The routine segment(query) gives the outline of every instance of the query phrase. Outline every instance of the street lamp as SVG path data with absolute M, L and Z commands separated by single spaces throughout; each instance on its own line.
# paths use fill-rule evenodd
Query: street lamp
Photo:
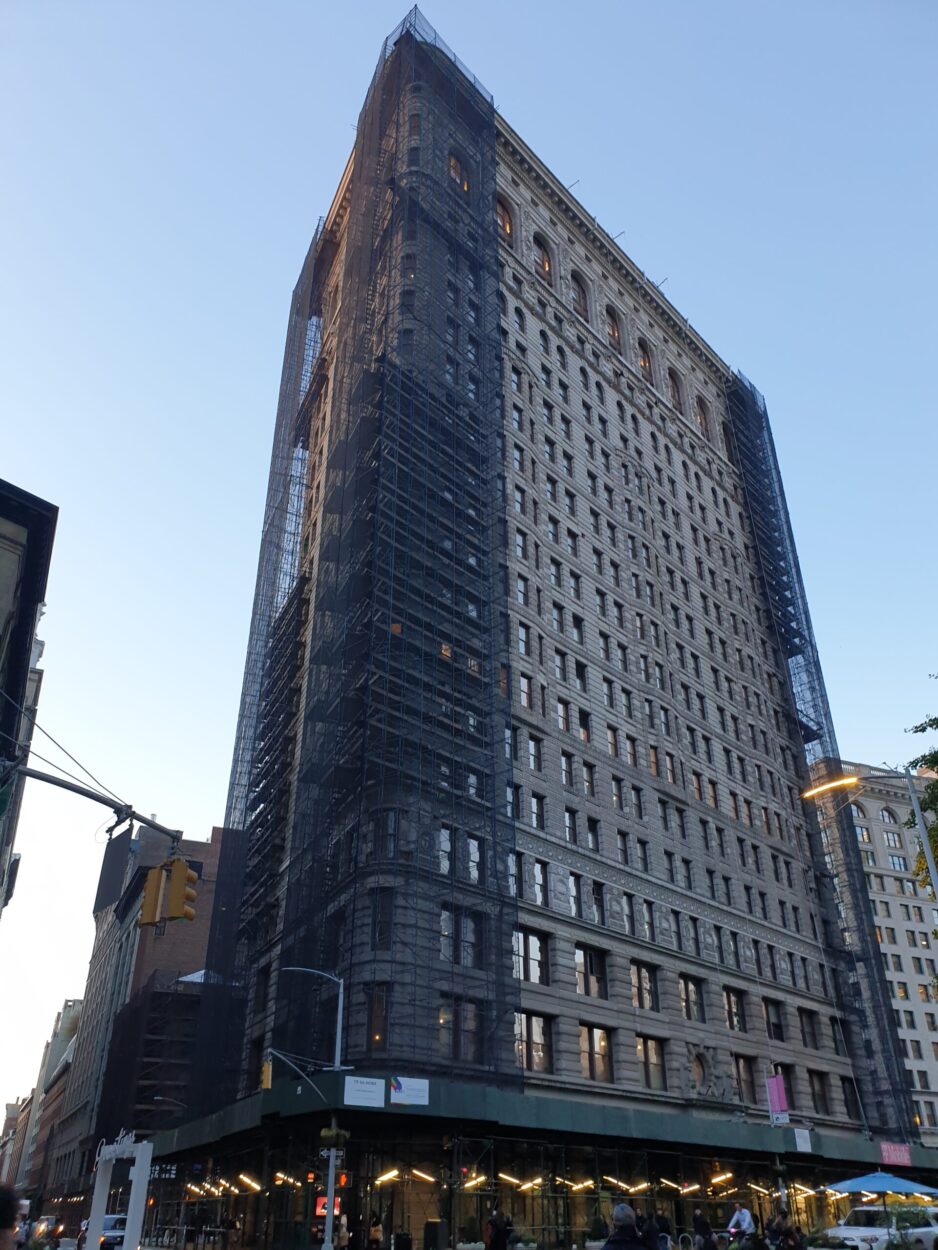
M 917 828 L 926 862 L 933 898 L 938 906 L 938 875 L 931 846 L 928 830 L 910 769 L 906 767 L 904 771 Z M 845 775 L 819 783 L 801 794 L 802 799 L 809 799 L 833 790 L 861 786 L 866 781 L 881 779 L 894 779 L 898 771 L 890 772 L 869 773 L 859 776 L 849 776 Z
M 342 1038 L 344 995 L 344 979 L 338 975 L 314 968 L 295 966 L 287 966 L 280 969 L 281 972 L 298 972 L 317 976 L 337 984 L 338 990 L 333 1064 L 331 1070 L 338 1071 L 342 1070 Z M 326 1212 L 325 1216 L 324 1245 L 325 1250 L 332 1250 L 333 1238 L 336 1160 L 335 1136 L 329 1150 Z M 334 1131 L 338 1127 L 334 1111 L 331 1118 L 331 1126 Z

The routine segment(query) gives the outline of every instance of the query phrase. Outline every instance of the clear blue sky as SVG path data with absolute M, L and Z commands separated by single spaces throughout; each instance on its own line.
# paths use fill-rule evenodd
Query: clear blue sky
M 223 816 L 289 295 L 317 218 L 329 205 L 383 37 L 404 14 L 403 2 L 183 0 L 8 0 L 0 6 L 0 475 L 59 504 L 61 512 L 42 634 L 47 642 L 40 720 L 112 788 L 192 836 L 206 837 Z M 917 747 L 903 729 L 935 708 L 934 484 L 936 460 L 936 75 L 938 8 L 929 0 L 803 0 L 773 5 L 741 0 L 432 3 L 423 10 L 451 47 L 493 92 L 501 112 L 592 211 L 719 352 L 763 389 L 769 405 L 843 755 L 870 762 L 906 760 Z M 83 991 L 104 810 L 31 784 L 17 844 L 24 858 L 17 893 L 0 924 L 8 1022 L 0 1040 L 0 1101 L 28 1091 L 57 1006 Z

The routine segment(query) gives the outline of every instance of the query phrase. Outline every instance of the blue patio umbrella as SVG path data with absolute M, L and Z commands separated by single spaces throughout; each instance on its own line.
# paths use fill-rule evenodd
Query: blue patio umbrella
M 855 1178 L 830 1184 L 828 1188 L 844 1193 L 854 1193 L 863 1192 L 879 1194 L 915 1194 L 927 1196 L 938 1196 L 938 1190 L 921 1183 L 880 1171 Z

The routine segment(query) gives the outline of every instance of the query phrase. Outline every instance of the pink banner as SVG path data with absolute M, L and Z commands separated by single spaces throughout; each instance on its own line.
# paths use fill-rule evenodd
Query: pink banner
M 766 1083 L 770 1112 L 775 1113 L 788 1112 L 788 1107 L 783 1076 L 779 1075 L 766 1078 Z
M 893 1166 L 901 1166 L 912 1167 L 911 1150 L 909 1144 L 880 1141 L 879 1146 L 881 1163 Z

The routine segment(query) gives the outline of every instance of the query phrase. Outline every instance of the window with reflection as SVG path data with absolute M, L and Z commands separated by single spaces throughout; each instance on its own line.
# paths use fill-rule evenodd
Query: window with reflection
M 616 312 L 611 306 L 607 306 L 606 311 L 606 327 L 607 337 L 609 344 L 616 352 L 620 352 L 621 348 L 621 338 L 618 318 Z
M 550 252 L 542 237 L 535 235 L 534 242 L 535 272 L 548 284 L 552 286 L 552 262 Z
M 643 378 L 647 383 L 652 384 L 652 354 L 648 342 L 643 338 L 639 338 L 638 343 L 638 358 L 639 368 Z
M 506 203 L 499 197 L 496 202 L 496 210 L 497 222 L 502 235 L 506 242 L 513 243 L 513 225 L 510 211 Z
M 588 322 L 589 318 L 586 289 L 581 279 L 575 273 L 571 278 L 572 299 L 573 309 L 583 320 Z
M 679 412 L 683 414 L 683 408 L 682 395 L 680 381 L 678 374 L 673 368 L 668 368 L 668 379 L 669 395 L 672 406 Z

